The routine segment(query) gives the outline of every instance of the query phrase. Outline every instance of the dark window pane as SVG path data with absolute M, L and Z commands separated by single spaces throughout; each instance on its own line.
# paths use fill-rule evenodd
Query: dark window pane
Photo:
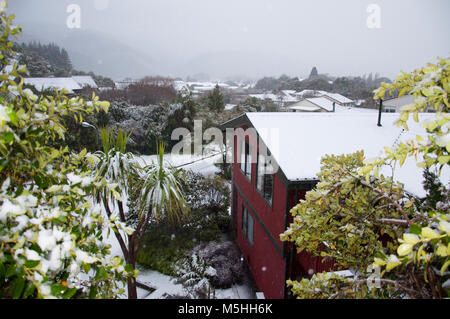
M 263 195 L 265 199 L 271 203 L 272 202 L 273 186 L 273 175 L 271 174 L 268 174 L 264 175 L 264 184 Z
M 253 245 L 253 242 L 254 222 L 252 217 L 251 214 L 248 214 L 248 228 L 247 237 L 251 245 Z

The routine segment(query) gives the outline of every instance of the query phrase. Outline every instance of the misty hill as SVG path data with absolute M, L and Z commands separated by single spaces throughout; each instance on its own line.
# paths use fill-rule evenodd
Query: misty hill
M 196 73 L 205 73 L 215 77 L 226 78 L 237 78 L 242 77 L 246 78 L 250 75 L 255 78 L 273 74 L 281 75 L 283 73 L 295 74 L 304 71 L 299 69 L 302 65 L 300 60 L 297 61 L 280 54 L 265 52 L 252 52 L 236 49 L 237 50 L 221 51 L 199 55 L 189 60 L 181 67 L 185 72 Z
M 145 54 L 138 51 L 108 36 L 97 32 L 87 31 L 80 29 L 71 29 L 45 25 L 34 26 L 33 24 L 22 25 L 23 33 L 17 41 L 28 43 L 34 41 L 45 43 L 54 43 L 66 49 L 72 61 L 73 69 L 91 71 L 95 73 L 118 79 L 126 77 L 141 77 L 151 74 L 155 74 L 159 72 L 156 62 Z

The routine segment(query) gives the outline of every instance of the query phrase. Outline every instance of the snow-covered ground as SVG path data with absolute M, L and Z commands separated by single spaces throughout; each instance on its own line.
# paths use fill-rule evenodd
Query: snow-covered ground
M 159 299 L 164 298 L 165 295 L 176 296 L 182 296 L 186 294 L 182 285 L 175 283 L 175 278 L 168 276 L 152 270 L 141 270 L 137 281 L 157 289 L 151 293 L 144 289 L 138 288 L 138 299 Z M 254 299 L 254 293 L 249 285 L 242 284 L 240 285 L 234 285 L 228 289 L 216 289 L 215 294 L 216 299 Z
M 183 155 L 165 154 L 164 159 L 165 163 L 175 167 L 179 167 L 187 170 L 191 170 L 195 172 L 201 173 L 206 176 L 212 175 L 220 171 L 214 164 L 221 158 L 221 154 L 217 154 L 217 152 L 202 156 L 188 155 Z M 157 162 L 157 155 L 148 155 L 146 156 L 142 156 L 140 157 L 147 165 L 153 162 Z

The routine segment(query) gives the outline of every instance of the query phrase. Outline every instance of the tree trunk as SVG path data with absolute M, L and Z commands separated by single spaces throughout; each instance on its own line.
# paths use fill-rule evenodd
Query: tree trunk
M 136 265 L 137 254 L 135 253 L 134 242 L 134 236 L 128 236 L 128 245 L 129 243 L 128 252 L 128 259 L 126 259 L 127 264 L 131 265 L 133 266 L 133 270 L 135 269 Z M 127 279 L 128 291 L 128 299 L 137 299 L 137 278 L 131 277 Z
M 128 299 L 137 299 L 137 285 L 136 278 L 132 277 L 130 277 L 127 282 L 128 290 Z

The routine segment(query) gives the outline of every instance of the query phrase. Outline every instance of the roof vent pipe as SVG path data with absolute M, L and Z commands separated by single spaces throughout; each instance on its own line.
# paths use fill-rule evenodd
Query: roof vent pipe
M 382 107 L 382 103 L 383 103 L 382 99 L 380 99 L 379 108 L 378 121 L 377 126 L 381 127 L 382 126 L 381 123 Z

